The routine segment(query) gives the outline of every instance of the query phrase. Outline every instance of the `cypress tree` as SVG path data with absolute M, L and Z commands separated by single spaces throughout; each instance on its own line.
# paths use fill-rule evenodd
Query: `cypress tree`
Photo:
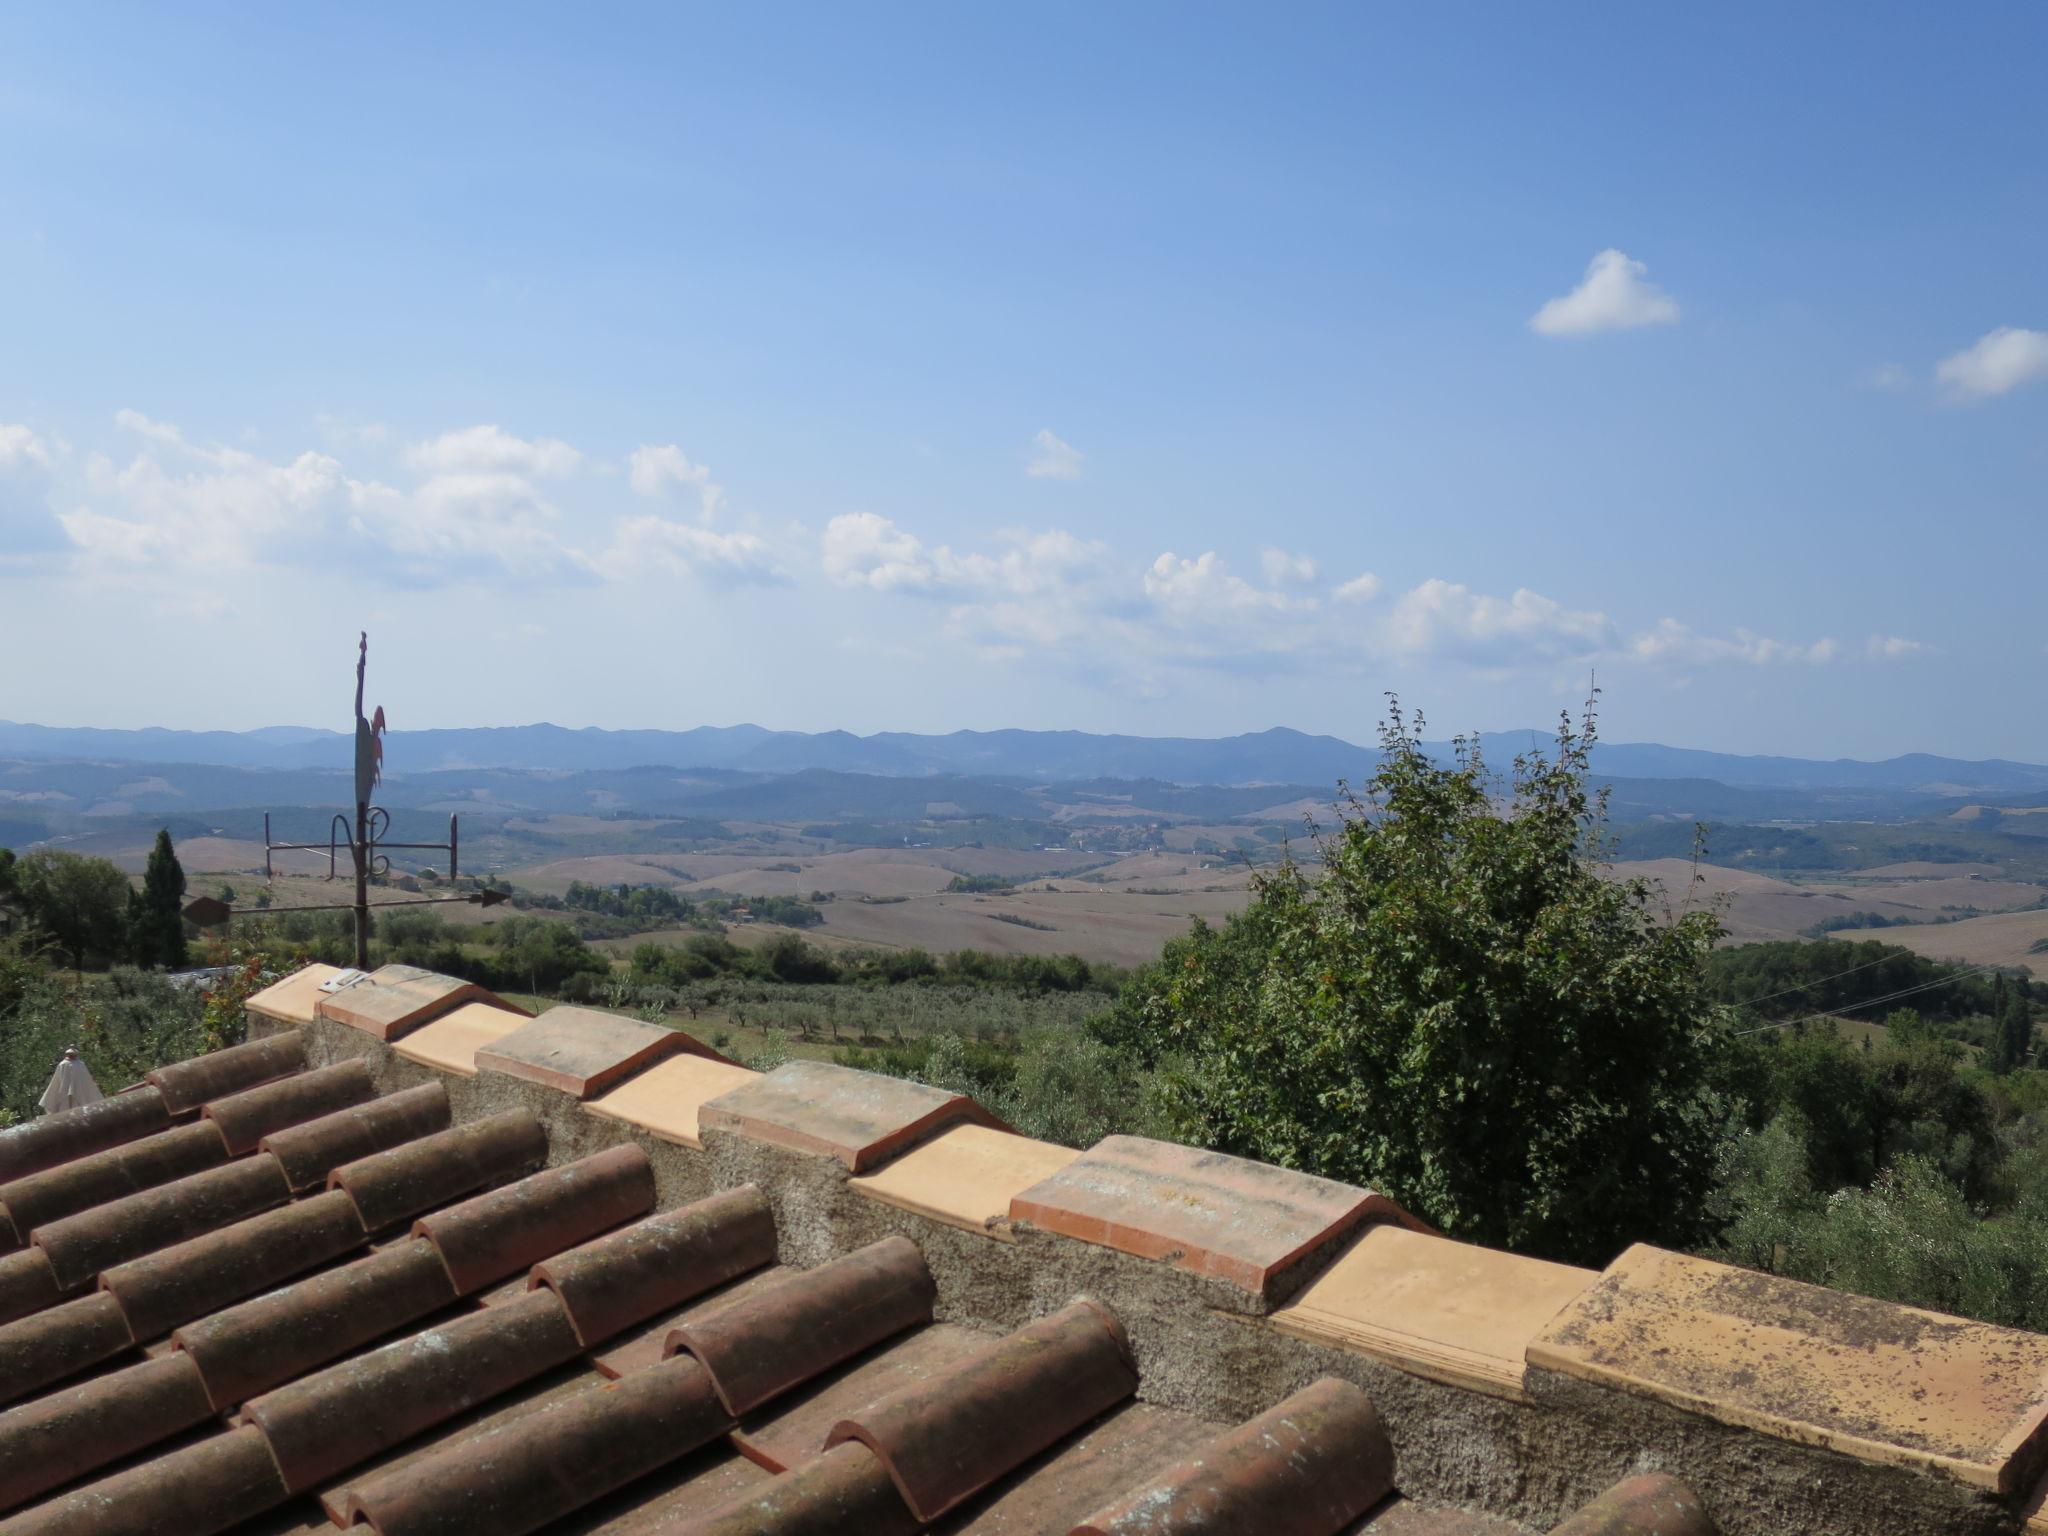
M 187 949 L 181 908 L 187 882 L 167 829 L 161 829 L 147 862 L 142 891 L 131 903 L 131 954 L 138 965 L 178 967 L 187 963 Z
M 1999 1071 L 2010 1071 L 2026 1065 L 2034 1047 L 2034 1028 L 2027 986 L 2023 982 L 2007 990 L 2001 1012 L 1997 1020 L 1997 1055 Z

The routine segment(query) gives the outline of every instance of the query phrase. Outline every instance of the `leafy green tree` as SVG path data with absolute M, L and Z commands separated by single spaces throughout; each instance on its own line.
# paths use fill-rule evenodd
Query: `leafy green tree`
M 1475 743 L 1459 741 L 1454 764 L 1434 763 L 1396 701 L 1381 731 L 1382 765 L 1358 796 L 1347 796 L 1315 879 L 1292 865 L 1259 883 L 1250 911 L 1221 930 L 1198 929 L 1131 985 L 1098 1030 L 1104 1040 L 1160 1067 L 1177 1135 L 1229 1151 L 1377 1188 L 1459 1238 L 1597 1264 L 1634 1239 L 1686 1246 L 1703 1238 L 1725 1111 L 1711 1079 L 1727 1028 L 1702 979 L 1702 960 L 1721 930 L 1710 910 L 1669 913 L 1645 882 L 1607 879 L 1599 860 L 1604 801 L 1588 784 L 1595 720 L 1561 721 L 1554 755 L 1523 754 L 1505 786 L 1485 769 Z
M 108 860 L 84 857 L 59 850 L 38 849 L 21 858 L 15 866 L 16 885 L 32 921 L 79 970 L 89 959 L 117 957 L 124 945 L 129 886 L 127 877 Z
M 188 960 L 182 909 L 187 880 L 167 829 L 161 829 L 146 864 L 142 890 L 130 897 L 129 934 L 131 960 L 139 966 L 183 967 Z

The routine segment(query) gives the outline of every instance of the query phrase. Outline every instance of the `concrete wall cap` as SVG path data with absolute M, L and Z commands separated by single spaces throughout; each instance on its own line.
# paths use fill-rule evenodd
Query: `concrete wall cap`
M 701 1151 L 700 1110 L 704 1104 L 757 1078 L 760 1074 L 736 1064 L 696 1054 L 673 1054 L 582 1106 L 590 1114 L 634 1125 L 662 1139 Z
M 948 1128 L 872 1172 L 850 1180 L 851 1187 L 860 1194 L 943 1223 L 1008 1242 L 1016 1240 L 1009 1223 L 1010 1203 L 1016 1196 L 1054 1174 L 1082 1155 L 1075 1149 L 973 1124 L 959 1124 Z
M 468 1002 L 410 1031 L 392 1047 L 397 1056 L 463 1078 L 477 1075 L 476 1053 L 529 1023 L 529 1016 L 489 1002 Z
M 1931 1471 L 1973 1487 L 2013 1495 L 2037 1469 L 2048 1412 L 2048 1337 L 1932 1313 L 1638 1245 L 1622 1255 L 1528 1347 L 1528 1364 L 1668 1403 L 1716 1420 L 1870 1461 Z

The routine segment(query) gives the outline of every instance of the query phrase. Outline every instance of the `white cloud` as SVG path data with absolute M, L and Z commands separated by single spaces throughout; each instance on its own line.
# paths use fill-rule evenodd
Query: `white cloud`
M 430 475 L 508 473 L 537 478 L 559 478 L 572 473 L 583 456 L 567 443 L 550 438 L 521 439 L 489 423 L 446 433 L 408 449 L 405 460 L 414 469 Z
M 1873 634 L 1867 639 L 1866 652 L 1872 659 L 1884 661 L 1908 660 L 1931 654 L 1933 648 L 1925 643 L 1903 637 Z
M 1672 323 L 1679 319 L 1679 306 L 1646 278 L 1647 266 L 1610 247 L 1598 253 L 1592 260 L 1581 283 L 1570 294 L 1547 301 L 1528 322 L 1532 329 L 1543 336 L 1570 336 Z
M 1337 586 L 1332 595 L 1337 602 L 1345 604 L 1362 604 L 1374 600 L 1383 590 L 1383 583 L 1377 575 L 1371 572 L 1364 572 Z
M 645 498 L 660 498 L 677 489 L 693 489 L 699 497 L 702 514 L 707 518 L 714 516 L 723 500 L 724 489 L 711 481 L 709 467 L 692 461 L 676 444 L 644 445 L 636 449 L 629 457 L 629 482 L 634 492 Z
M 1269 588 L 1304 588 L 1314 585 L 1318 570 L 1316 561 L 1310 556 L 1293 554 L 1275 547 L 1262 548 L 1260 555 L 1262 572 Z
M 1026 465 L 1026 474 L 1033 477 L 1072 480 L 1080 477 L 1085 456 L 1048 429 L 1041 429 L 1032 439 L 1032 455 Z
M 1838 641 L 1827 637 L 1807 644 L 1787 643 L 1738 628 L 1729 638 L 1704 635 L 1669 617 L 1631 639 L 1625 653 L 1629 658 L 1645 664 L 1687 666 L 1731 662 L 1759 665 L 1782 663 L 1827 664 L 1839 658 L 1841 647 Z
M 1262 589 L 1229 572 L 1218 552 L 1210 551 L 1189 560 L 1170 552 L 1160 554 L 1143 576 L 1143 590 L 1161 611 L 1182 619 L 1209 620 L 1232 612 L 1283 611 L 1294 607 L 1315 607 L 1314 598 L 1298 599 L 1274 590 Z
M 0 470 L 11 471 L 29 468 L 48 470 L 54 461 L 51 449 L 26 425 L 0 423 Z
M 958 553 L 948 546 L 929 546 L 892 520 L 869 511 L 837 515 L 827 524 L 819 550 L 826 577 L 841 586 L 942 595 L 993 593 L 1011 597 L 1041 596 L 1095 583 L 1111 558 L 1107 546 L 1055 529 L 1033 535 L 1003 534 L 1006 547 L 1000 554 Z
M 588 580 L 593 562 L 564 540 L 562 512 L 524 475 L 500 470 L 435 474 L 408 493 L 379 483 L 351 482 L 352 528 L 388 551 L 410 560 L 412 576 L 439 584 L 460 581 L 477 573 L 478 566 L 501 568 L 506 573 L 530 580 Z
M 1432 578 L 1403 594 L 1395 603 L 1385 630 L 1392 649 L 1410 656 L 1447 656 L 1490 665 L 1511 664 L 1521 660 L 1590 654 L 1609 643 L 1614 627 L 1607 616 L 1596 611 L 1574 610 L 1524 587 L 1505 598 L 1477 593 L 1460 584 Z
M 1936 367 L 1936 378 L 1957 399 L 1981 399 L 2002 395 L 2024 384 L 2048 378 L 2048 332 L 2002 326 L 1986 334 L 1969 347 L 1942 360 Z
M 1884 362 L 1864 369 L 1857 376 L 1856 384 L 1865 389 L 1884 391 L 1896 391 L 1908 388 L 1911 382 L 1909 371 L 1901 364 L 1894 362 Z
M 789 578 L 763 539 L 748 531 L 725 532 L 651 515 L 625 519 L 602 563 L 607 573 L 622 578 L 652 569 L 671 574 L 688 574 L 721 585 L 782 584 Z

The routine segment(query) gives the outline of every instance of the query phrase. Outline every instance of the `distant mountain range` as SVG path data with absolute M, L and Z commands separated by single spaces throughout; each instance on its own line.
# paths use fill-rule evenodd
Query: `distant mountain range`
M 655 766 L 764 773 L 829 772 L 897 777 L 966 776 L 1040 782 L 1092 779 L 1153 779 L 1189 785 L 1331 785 L 1341 778 L 1360 782 L 1374 769 L 1376 748 L 1283 728 L 1218 739 L 1110 735 L 1071 731 L 961 731 L 943 735 L 775 731 L 752 725 L 674 731 L 574 729 L 538 724 L 514 727 L 395 731 L 386 740 L 386 769 L 391 776 L 477 769 L 616 770 Z M 2048 790 L 2048 766 L 2000 760 L 1969 761 L 1919 753 L 1873 761 L 1738 755 L 1644 743 L 1601 745 L 1594 756 L 1598 773 L 1615 778 L 1707 781 L 1742 789 L 1871 792 L 1949 797 L 2014 795 Z M 197 764 L 272 770 L 346 769 L 351 755 L 343 733 L 302 727 L 274 727 L 243 732 L 61 728 L 0 721 L 0 758 L 148 764 Z M 1488 733 L 1482 747 L 1503 766 L 1513 752 L 1548 739 L 1547 731 Z

